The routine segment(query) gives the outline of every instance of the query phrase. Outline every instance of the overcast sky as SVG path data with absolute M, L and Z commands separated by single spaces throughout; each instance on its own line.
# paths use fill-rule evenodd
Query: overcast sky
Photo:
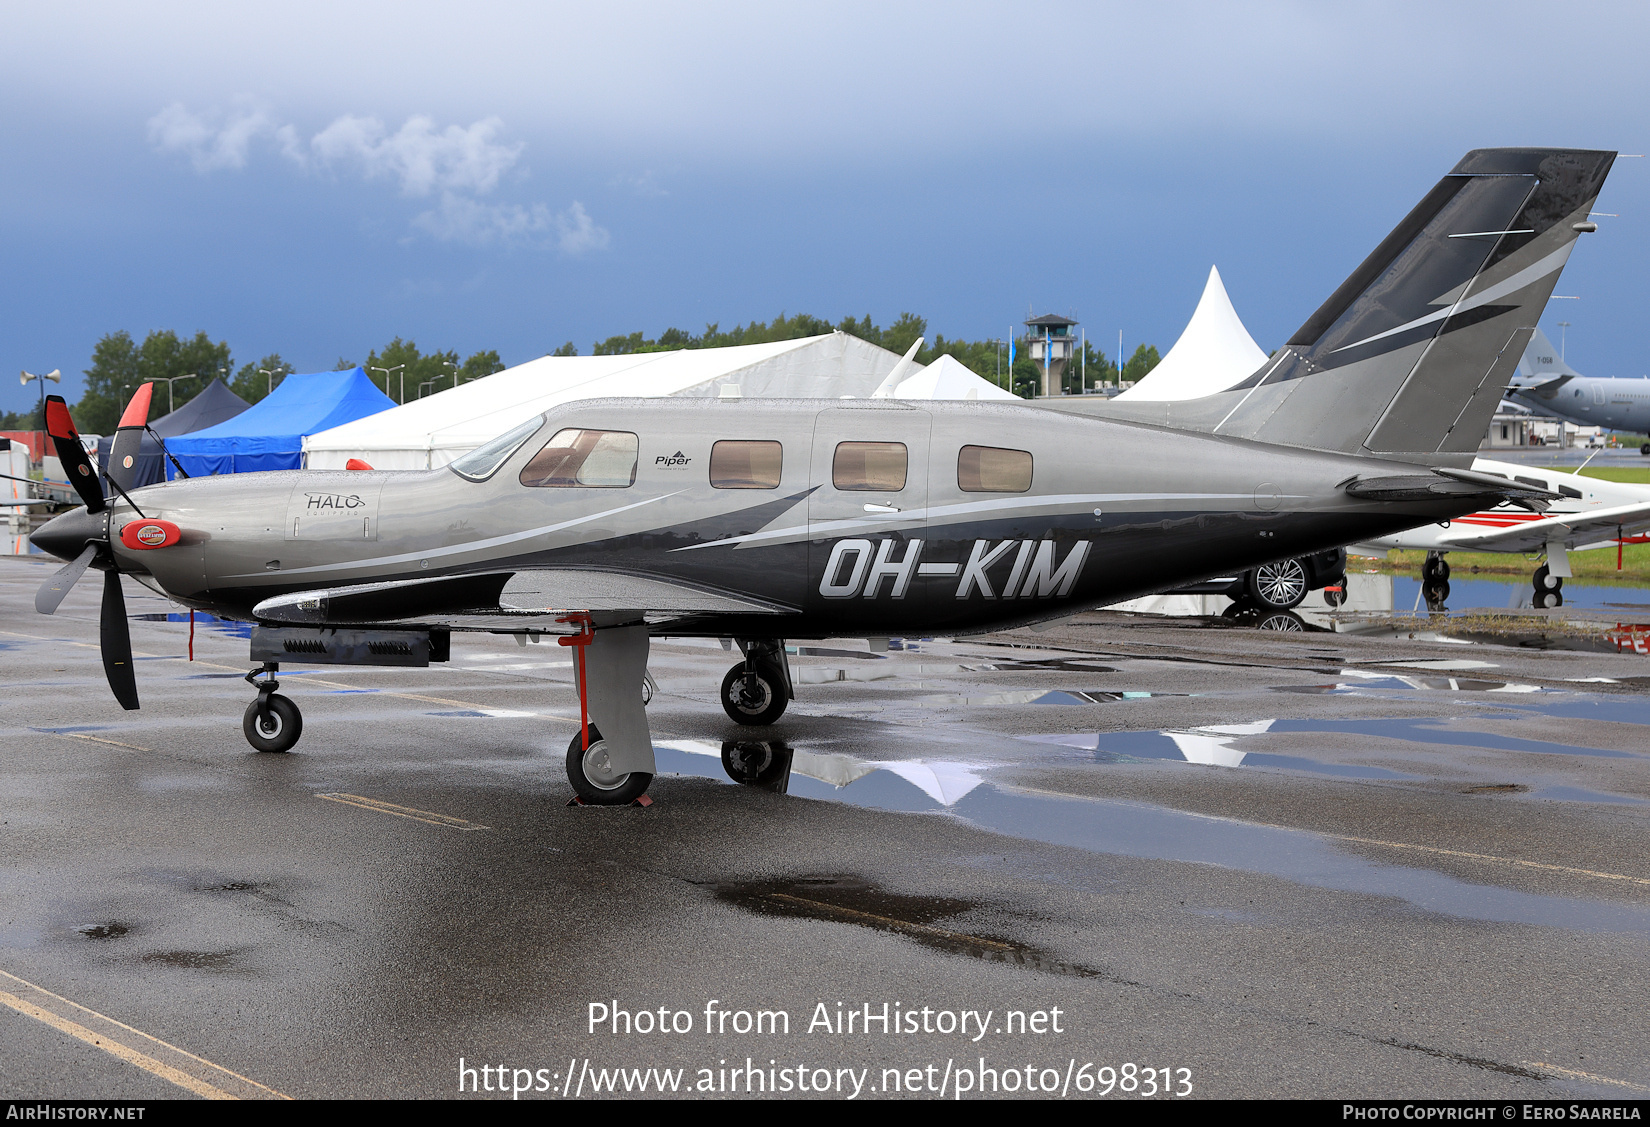
M 1465 150 L 1528 143 L 1646 152 L 1648 7 L 1628 4 L 968 4 L 289 3 L 258 6 L 218 3 L 6 5 L 0 38 L 0 373 L 58 368 L 77 377 L 104 332 L 201 329 L 233 346 L 237 364 L 277 351 L 304 371 L 331 367 L 402 335 L 430 348 L 498 349 L 508 364 L 622 332 L 765 320 L 782 311 L 891 320 L 910 309 L 946 336 L 1001 337 L 1032 311 L 1073 315 L 1107 353 L 1148 340 L 1166 351 L 1188 318 L 1213 263 L 1262 348 L 1278 346 Z M 1598 206 L 1611 213 L 1571 259 L 1543 327 L 1568 320 L 1568 360 L 1589 375 L 1650 374 L 1642 316 L 1650 270 L 1650 160 L 1619 160 Z M 10 375 L 0 381 L 0 408 L 19 409 L 36 398 Z

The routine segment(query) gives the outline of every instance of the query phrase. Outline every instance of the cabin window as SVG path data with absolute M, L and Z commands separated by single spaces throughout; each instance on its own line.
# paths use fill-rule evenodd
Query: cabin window
M 568 487 L 623 488 L 634 484 L 638 454 L 638 439 L 634 433 L 572 428 L 564 428 L 556 433 L 520 472 L 521 484 L 531 487 Z
M 1518 475 L 1514 475 L 1513 480 L 1516 482 L 1532 486 L 1543 489 L 1547 489 L 1547 483 L 1540 479 L 1535 479 L 1531 477 Z
M 776 489 L 780 484 L 782 464 L 782 445 L 779 441 L 735 440 L 722 440 L 713 444 L 709 467 L 710 485 L 718 489 Z
M 959 452 L 957 473 L 959 489 L 966 492 L 1001 492 L 1020 493 L 1027 492 L 1031 487 L 1033 471 L 1033 456 L 1027 451 L 970 445 L 962 447 Z
M 905 444 L 896 442 L 841 442 L 835 448 L 832 474 L 833 484 L 837 490 L 896 492 L 904 490 L 908 469 L 908 452 Z
M 1562 496 L 1579 499 L 1583 496 L 1582 492 L 1569 486 L 1559 485 L 1557 490 Z
M 510 456 L 543 425 L 543 417 L 539 415 L 451 462 L 451 468 L 461 476 L 473 481 L 484 481 L 491 477 Z

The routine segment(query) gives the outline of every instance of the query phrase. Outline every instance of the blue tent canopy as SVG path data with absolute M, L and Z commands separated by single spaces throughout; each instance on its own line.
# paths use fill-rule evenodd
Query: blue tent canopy
M 167 441 L 167 447 L 191 477 L 228 473 L 301 468 L 303 437 L 394 407 L 394 402 L 375 386 L 360 366 L 349 370 L 286 376 L 271 395 L 224 423 Z M 171 465 L 167 465 L 168 477 L 176 475 Z

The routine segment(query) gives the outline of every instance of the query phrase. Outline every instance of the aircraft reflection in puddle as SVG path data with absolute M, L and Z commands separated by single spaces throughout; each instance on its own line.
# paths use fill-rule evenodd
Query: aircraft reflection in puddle
M 789 762 L 789 777 L 769 774 L 766 788 L 877 809 L 951 814 L 988 832 L 1101 854 L 1148 858 L 1212 866 L 1272 876 L 1304 885 L 1399 899 L 1416 908 L 1458 918 L 1552 926 L 1569 930 L 1650 935 L 1650 908 L 1584 899 L 1585 888 L 1570 896 L 1539 894 L 1470 881 L 1414 865 L 1418 857 L 1405 853 L 1402 864 L 1382 863 L 1341 847 L 1331 835 L 1186 812 L 1142 802 L 1060 795 L 991 782 L 983 765 L 946 761 L 871 761 L 794 749 L 780 741 L 683 741 L 655 744 L 660 771 L 719 779 L 730 758 L 737 769 L 775 772 L 775 762 Z M 1201 754 L 1224 755 L 1220 741 L 1267 730 L 1265 721 L 1250 725 L 1222 725 L 1178 734 L 1200 738 L 1187 743 Z M 962 862 L 990 867 L 998 862 L 994 855 Z
M 205 612 L 196 611 L 194 615 L 195 628 L 215 631 L 225 636 L 249 639 L 251 635 L 252 624 L 218 617 Z M 189 613 L 169 612 L 165 613 L 137 613 L 127 616 L 134 621 L 189 624 L 191 617 Z
M 1325 763 L 1303 757 L 1240 750 L 1235 746 L 1241 739 L 1271 732 L 1280 721 L 1269 719 L 1246 723 L 1209 725 L 1180 730 L 1061 734 L 1023 737 L 1029 741 L 1092 751 L 1100 762 L 1125 762 L 1149 759 L 1180 761 L 1200 765 L 1236 768 L 1245 765 L 1298 770 L 1339 777 L 1378 779 L 1407 779 L 1417 777 L 1383 768 Z
M 1273 691 L 1307 694 L 1356 694 L 1376 690 L 1405 690 L 1516 693 L 1541 693 L 1541 686 L 1523 683 L 1443 676 L 1421 676 L 1343 669 L 1339 676 L 1351 679 L 1322 685 L 1273 686 Z

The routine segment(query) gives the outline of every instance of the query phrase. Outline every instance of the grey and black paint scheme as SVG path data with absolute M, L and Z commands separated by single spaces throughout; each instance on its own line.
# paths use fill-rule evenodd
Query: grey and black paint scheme
M 1516 149 L 1469 152 L 1266 366 L 1238 388 L 1194 401 L 1071 409 L 977 401 L 597 399 L 549 411 L 483 481 L 450 469 L 404 472 L 282 472 L 169 482 L 114 496 L 102 513 L 75 510 L 41 529 L 36 544 L 67 560 L 98 546 L 94 566 L 113 568 L 188 606 L 286 631 L 455 629 L 567 632 L 566 612 L 588 612 L 595 629 L 586 692 L 597 727 L 629 733 L 606 741 L 605 778 L 651 776 L 654 766 L 639 698 L 648 636 L 729 636 L 771 664 L 776 639 L 979 632 L 1026 624 L 1466 514 L 1508 499 L 1540 507 L 1546 492 L 1469 470 L 1472 455 L 1612 163 L 1612 152 Z M 527 486 L 522 469 L 554 435 L 571 427 L 636 435 L 634 482 L 619 487 Z M 839 489 L 832 469 L 843 442 L 902 443 L 908 456 L 900 489 Z M 715 442 L 779 442 L 780 472 L 772 488 L 714 488 L 708 471 Z M 965 446 L 1028 453 L 1031 477 L 1023 491 L 964 491 L 958 464 Z M 118 533 L 140 510 L 181 530 L 175 545 L 132 550 Z

